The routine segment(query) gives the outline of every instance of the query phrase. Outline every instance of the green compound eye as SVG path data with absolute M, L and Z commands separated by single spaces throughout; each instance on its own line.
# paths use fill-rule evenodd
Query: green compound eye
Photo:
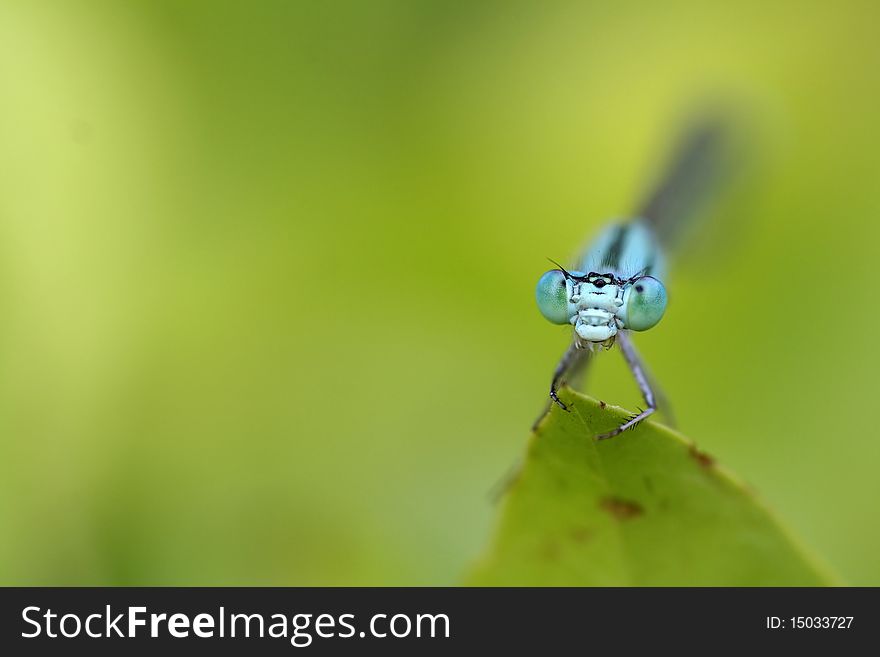
M 651 328 L 659 322 L 665 311 L 667 303 L 667 295 L 664 285 L 658 280 L 650 276 L 646 276 L 635 280 L 627 289 L 624 294 L 622 313 L 619 315 L 623 321 L 626 328 L 637 331 L 643 331 Z
M 552 270 L 547 272 L 539 279 L 536 289 L 536 301 L 541 314 L 549 321 L 555 324 L 568 324 L 573 313 L 569 308 L 569 297 L 567 281 L 563 272 L 559 270 Z

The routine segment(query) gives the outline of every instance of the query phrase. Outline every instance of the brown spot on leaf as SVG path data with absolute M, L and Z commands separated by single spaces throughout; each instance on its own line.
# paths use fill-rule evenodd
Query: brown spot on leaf
M 701 467 L 708 468 L 712 467 L 715 463 L 715 459 L 710 455 L 699 450 L 695 445 L 691 445 L 689 449 L 689 454 Z
M 600 408 L 604 410 L 606 408 L 607 404 L 603 401 L 600 400 L 599 402 Z
M 628 520 L 639 516 L 643 514 L 644 510 L 642 506 L 635 502 L 612 496 L 603 498 L 600 502 L 600 506 L 618 520 Z
M 570 535 L 573 540 L 578 543 L 583 543 L 587 541 L 592 538 L 593 533 L 590 529 L 583 527 L 576 527 L 571 530 Z

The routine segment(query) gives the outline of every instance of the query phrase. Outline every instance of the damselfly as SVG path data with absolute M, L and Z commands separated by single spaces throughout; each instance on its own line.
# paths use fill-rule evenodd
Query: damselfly
M 611 438 L 633 427 L 656 411 L 662 398 L 656 386 L 649 377 L 632 341 L 631 332 L 645 331 L 655 326 L 664 315 L 667 304 L 665 251 L 675 242 L 684 224 L 717 176 L 720 160 L 721 129 L 716 121 L 705 121 L 689 130 L 672 160 L 667 173 L 630 220 L 607 226 L 583 253 L 575 266 L 569 271 L 559 265 L 541 277 L 536 288 L 537 305 L 543 316 L 554 324 L 572 324 L 573 340 L 554 372 L 550 388 L 550 399 L 564 410 L 569 410 L 556 394 L 566 376 L 581 372 L 594 353 L 618 344 L 644 398 L 646 407 L 610 432 L 598 435 L 597 439 Z

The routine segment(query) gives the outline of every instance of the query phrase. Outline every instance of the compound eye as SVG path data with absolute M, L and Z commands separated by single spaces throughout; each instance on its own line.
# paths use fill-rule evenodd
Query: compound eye
M 642 331 L 653 327 L 659 322 L 665 311 L 667 303 L 667 297 L 664 285 L 656 278 L 649 276 L 645 276 L 635 280 L 624 293 L 623 314 L 622 318 L 627 329 Z
M 569 287 L 565 274 L 560 270 L 551 270 L 542 275 L 536 286 L 536 299 L 539 310 L 546 319 L 555 324 L 568 324 L 571 316 L 569 305 Z

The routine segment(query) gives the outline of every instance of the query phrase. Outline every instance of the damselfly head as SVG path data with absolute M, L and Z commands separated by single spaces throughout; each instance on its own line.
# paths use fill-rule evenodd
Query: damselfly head
M 561 268 L 547 271 L 539 280 L 536 289 L 536 301 L 541 314 L 549 321 L 555 324 L 572 324 L 578 339 L 584 342 L 601 343 L 614 339 L 619 329 L 623 328 L 639 331 L 647 330 L 657 324 L 663 316 L 666 306 L 666 289 L 659 280 L 650 276 L 637 276 L 624 280 L 610 274 L 571 272 Z

